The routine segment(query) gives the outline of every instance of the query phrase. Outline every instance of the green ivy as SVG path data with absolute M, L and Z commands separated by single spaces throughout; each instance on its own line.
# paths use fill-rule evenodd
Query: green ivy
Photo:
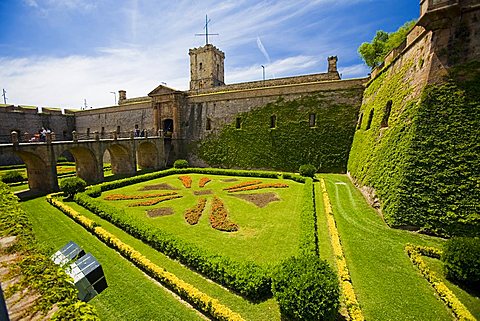
M 413 86 L 409 84 L 409 75 L 414 63 L 407 63 L 402 69 L 390 74 L 386 71 L 370 83 L 365 92 L 363 105 L 360 111 L 363 115 L 363 122 L 355 134 L 348 165 L 349 172 L 360 184 L 373 187 L 381 200 L 383 213 L 386 221 L 393 226 L 412 226 L 432 233 L 449 236 L 454 235 L 480 235 L 480 217 L 479 212 L 480 196 L 479 151 L 480 106 L 478 95 L 480 88 L 480 78 L 471 66 L 464 68 L 471 71 L 467 81 L 468 72 L 460 68 L 455 71 L 456 77 L 441 85 L 430 85 L 425 88 L 420 98 L 411 98 Z M 385 113 L 385 107 L 390 99 L 392 103 L 392 109 L 387 128 L 381 128 L 381 122 Z M 366 130 L 368 115 L 373 108 L 374 114 L 370 130 Z
M 237 130 L 235 122 L 226 125 L 217 133 L 213 133 L 199 143 L 198 150 L 199 156 L 212 166 L 250 168 L 268 168 L 278 170 L 297 171 L 300 165 L 310 163 L 321 172 L 345 172 L 349 152 L 356 124 L 357 107 L 352 105 L 337 104 L 325 99 L 320 95 L 313 95 L 289 101 L 281 99 L 249 112 L 242 113 L 237 116 L 241 118 L 241 128 Z M 309 121 L 310 114 L 315 114 L 315 126 L 311 127 Z M 271 119 L 272 115 L 276 116 L 276 125 L 271 129 Z M 349 92 L 344 92 L 343 95 L 354 95 Z

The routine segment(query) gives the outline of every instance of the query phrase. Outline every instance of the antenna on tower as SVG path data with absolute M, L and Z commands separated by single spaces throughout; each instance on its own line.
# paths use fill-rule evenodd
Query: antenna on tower
M 2 95 L 4 99 L 4 104 L 7 104 L 6 90 L 5 89 L 1 89 L 3 90 L 3 94 Z
M 209 33 L 208 30 L 208 25 L 211 21 L 212 20 L 208 19 L 208 15 L 206 15 L 205 22 L 205 27 L 204 25 L 205 33 L 203 34 L 195 34 L 195 36 L 205 36 L 206 44 L 207 45 L 209 44 L 208 37 L 210 35 L 220 35 L 217 33 Z

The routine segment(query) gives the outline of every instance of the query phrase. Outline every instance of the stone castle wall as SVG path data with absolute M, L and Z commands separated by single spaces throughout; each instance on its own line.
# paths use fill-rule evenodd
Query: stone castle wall
M 134 130 L 136 124 L 140 130 L 145 129 L 152 133 L 155 131 L 154 124 L 154 116 L 150 97 L 143 97 L 140 99 L 128 99 L 122 102 L 120 106 L 115 106 L 81 111 L 75 112 L 76 126 L 77 132 L 81 135 L 93 135 L 94 132 L 99 132 L 104 137 L 108 137 L 112 131 L 118 131 L 122 137 L 128 136 L 130 131 Z
M 320 94 L 330 103 L 345 104 L 360 107 L 363 90 L 363 86 L 367 79 L 354 79 L 350 80 L 338 80 L 321 82 L 299 83 L 247 89 L 234 89 L 236 85 L 222 87 L 228 90 L 192 95 L 188 96 L 188 104 L 182 108 L 182 122 L 184 126 L 181 137 L 190 142 L 198 141 L 210 134 L 220 129 L 225 125 L 235 121 L 238 115 L 266 105 L 277 100 L 281 97 L 286 100 L 293 100 L 308 95 Z M 207 121 L 211 127 L 207 129 Z
M 15 131 L 19 133 L 19 138 L 21 142 L 27 142 L 43 128 L 48 129 L 55 133 L 55 140 L 72 140 L 72 132 L 75 128 L 75 118 L 73 114 L 69 112 L 63 115 L 61 109 L 47 108 L 42 108 L 40 113 L 38 108 L 33 106 L 24 106 L 0 105 L 0 118 L 1 122 L 0 129 L 0 143 L 11 143 L 11 132 Z M 4 165 L 21 163 L 20 158 L 12 154 L 9 153 L 0 155 L 0 165 Z
M 257 89 L 261 87 L 268 87 L 285 85 L 302 84 L 306 84 L 310 83 L 327 81 L 340 80 L 338 72 L 331 72 L 327 73 L 322 73 L 298 76 L 273 79 L 269 79 L 264 81 L 257 81 L 247 82 L 232 84 L 210 88 L 194 90 L 189 91 L 189 95 L 203 94 L 216 93 L 220 92 L 238 90 L 253 89 Z
M 75 127 L 75 120 L 73 114 L 62 114 L 61 109 L 43 108 L 41 113 L 39 112 L 37 107 L 27 107 L 8 105 L 7 106 L 3 105 L 5 107 L 0 107 L 0 118 L 2 121 L 0 128 L 0 141 L 6 143 L 11 141 L 10 138 L 12 131 L 17 131 L 20 135 L 21 140 L 27 140 L 34 134 L 39 132 L 43 127 L 56 133 L 56 139 L 71 139 L 71 133 Z M 24 135 L 28 132 L 28 136 Z
M 375 206 L 381 209 L 384 218 L 389 225 L 411 229 L 424 229 L 430 233 L 449 235 L 478 234 L 474 219 L 474 204 L 478 204 L 478 196 L 472 196 L 471 192 L 475 188 L 470 183 L 475 175 L 461 169 L 478 168 L 478 158 L 470 158 L 470 149 L 479 148 L 474 132 L 480 120 L 474 110 L 479 107 L 473 92 L 478 91 L 480 27 L 480 6 L 472 1 L 438 1 L 425 0 L 422 4 L 422 15 L 402 46 L 392 51 L 383 65 L 372 73 L 372 77 L 364 91 L 359 120 L 352 144 L 347 168 L 354 181 L 368 193 Z M 444 191 L 451 191 L 448 197 Z M 465 84 L 476 78 L 470 85 Z

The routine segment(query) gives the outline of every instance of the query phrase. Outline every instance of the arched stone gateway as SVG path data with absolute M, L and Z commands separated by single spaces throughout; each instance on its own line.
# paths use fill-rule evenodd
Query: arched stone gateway
M 17 138 L 14 144 L 0 144 L 0 153 L 14 153 L 21 157 L 27 168 L 27 175 L 30 189 L 50 192 L 59 190 L 56 168 L 56 161 L 60 155 L 67 151 L 71 153 L 75 159 L 77 176 L 83 179 L 90 184 L 102 182 L 104 178 L 103 171 L 103 155 L 108 150 L 111 156 L 112 170 L 114 174 L 121 174 L 132 175 L 136 173 L 137 158 L 139 167 L 157 170 L 163 168 L 165 163 L 164 144 L 164 138 L 160 136 L 133 138 L 133 134 L 131 138 L 77 141 L 65 142 L 54 142 L 47 140 L 47 142 L 19 143 Z

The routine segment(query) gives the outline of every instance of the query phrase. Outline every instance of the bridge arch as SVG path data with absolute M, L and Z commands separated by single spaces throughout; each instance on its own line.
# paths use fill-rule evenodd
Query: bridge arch
M 154 143 L 147 141 L 138 144 L 137 151 L 137 163 L 140 169 L 159 169 L 159 152 L 156 145 Z
M 15 153 L 22 159 L 26 166 L 29 189 L 34 190 L 38 190 L 47 192 L 51 191 L 58 190 L 58 185 L 56 173 L 56 167 L 51 165 L 46 155 L 37 154 L 33 152 L 23 151 L 15 151 Z
M 112 172 L 114 174 L 121 174 L 132 175 L 136 173 L 136 167 L 135 158 L 132 150 L 129 148 L 121 144 L 112 144 L 106 147 L 106 151 L 108 151 L 110 155 Z
M 97 183 L 103 181 L 103 166 L 102 162 L 98 160 L 93 151 L 87 148 L 83 147 L 76 146 L 68 149 L 71 153 L 75 160 L 76 170 L 77 176 L 85 180 L 88 184 L 92 184 Z

